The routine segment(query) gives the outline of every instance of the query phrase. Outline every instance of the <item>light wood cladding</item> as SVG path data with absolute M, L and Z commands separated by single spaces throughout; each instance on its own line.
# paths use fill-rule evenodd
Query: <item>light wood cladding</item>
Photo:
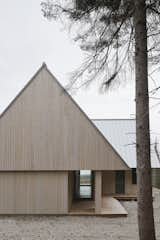
M 97 214 L 101 212 L 102 204 L 102 172 L 100 171 L 95 171 L 95 213 Z
M 64 90 L 57 81 L 51 74 L 46 67 L 42 67 L 29 83 L 1 116 L 0 121 L 0 170 L 10 171 L 33 170 L 77 170 L 81 169 L 100 170 L 111 170 L 115 169 L 120 170 L 128 168 L 121 158 L 112 147 L 104 138 L 97 128 L 92 123 L 68 94 Z
M 70 211 L 73 202 L 74 192 L 74 172 L 73 171 L 69 171 L 68 174 L 68 207 Z
M 0 214 L 68 214 L 68 176 L 67 172 L 0 172 Z
M 135 195 L 136 197 L 137 193 L 137 184 L 132 184 L 132 171 L 125 171 L 125 194 L 131 195 Z
M 102 191 L 103 195 L 105 195 L 114 194 L 115 192 L 115 172 L 113 171 L 105 171 L 103 172 L 102 173 Z
M 111 195 L 115 194 L 115 171 L 103 171 L 102 174 L 102 194 L 105 195 Z M 137 195 L 137 186 L 136 184 L 132 184 L 132 172 L 130 169 L 129 171 L 125 171 L 125 195 Z

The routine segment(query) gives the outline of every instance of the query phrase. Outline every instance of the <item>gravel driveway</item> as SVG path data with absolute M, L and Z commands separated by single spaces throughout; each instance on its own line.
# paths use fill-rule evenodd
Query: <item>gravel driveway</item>
M 94 217 L 87 217 L 65 216 L 61 217 L 49 216 L 36 217 L 28 216 L 24 216 L 0 217 L 0 240 L 40 240 L 38 239 L 47 240 L 99 240 L 134 240 L 138 239 L 137 230 L 136 203 L 137 202 L 132 201 L 130 202 L 123 202 L 123 204 L 129 213 L 128 217 L 118 218 Z M 154 193 L 155 197 L 154 202 L 155 216 L 157 236 L 157 240 L 160 239 L 160 191 L 155 189 Z

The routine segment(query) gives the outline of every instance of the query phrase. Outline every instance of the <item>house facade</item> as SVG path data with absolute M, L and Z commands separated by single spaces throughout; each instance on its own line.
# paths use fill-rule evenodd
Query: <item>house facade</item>
M 136 197 L 135 170 L 130 167 L 123 157 L 108 140 L 99 127 L 96 126 L 96 121 L 91 121 L 59 83 L 43 63 L 42 66 L 28 83 L 1 115 L 0 120 L 0 214 L 73 214 L 79 212 L 84 213 L 86 204 L 87 206 L 86 213 L 97 214 L 105 213 L 105 196 L 112 197 L 119 199 Z M 90 172 L 88 179 L 89 179 L 90 193 L 87 200 L 80 196 L 81 178 L 81 170 Z

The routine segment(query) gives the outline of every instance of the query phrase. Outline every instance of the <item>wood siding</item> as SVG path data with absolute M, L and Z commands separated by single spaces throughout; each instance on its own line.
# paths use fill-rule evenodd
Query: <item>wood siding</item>
M 73 194 L 74 196 L 74 172 L 70 171 L 68 173 L 68 205 L 69 211 L 71 209 L 73 201 L 73 196 L 74 198 Z
M 105 195 L 115 194 L 115 172 L 113 171 L 105 171 L 103 172 L 102 173 L 102 194 Z M 137 193 L 137 186 L 136 184 L 132 184 L 132 171 L 125 171 L 125 194 L 128 195 L 136 195 Z
M 32 80 L 16 99 L 2 115 L 0 121 L 0 171 L 28 170 L 75 170 L 84 169 L 99 170 L 128 169 L 127 166 L 115 151 L 86 116 L 63 89 L 46 68 L 42 67 Z
M 115 172 L 111 171 L 106 171 L 102 172 L 102 193 L 103 195 L 107 195 L 115 193 Z
M 95 213 L 98 214 L 101 212 L 102 204 L 102 172 L 100 171 L 95 171 Z
M 68 214 L 68 172 L 0 172 L 0 214 Z
M 152 169 L 152 185 L 155 187 L 160 189 L 160 169 Z
M 129 195 L 135 195 L 136 197 L 137 193 L 137 184 L 132 184 L 132 171 L 125 171 L 125 193 Z

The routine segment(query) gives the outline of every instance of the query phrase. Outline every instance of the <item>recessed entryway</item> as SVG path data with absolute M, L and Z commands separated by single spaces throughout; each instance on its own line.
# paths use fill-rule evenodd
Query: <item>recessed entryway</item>
M 116 199 L 112 196 L 103 195 L 102 188 L 103 183 L 102 180 L 103 180 L 102 175 L 102 171 L 80 170 L 82 171 L 70 171 L 69 173 L 68 184 L 69 188 L 68 190 L 69 196 L 68 201 L 69 199 L 69 214 L 72 215 L 96 215 L 117 216 L 124 216 L 128 215 L 122 204 Z M 117 173 L 117 178 L 123 179 L 123 175 L 121 171 Z M 121 187 L 120 188 L 117 184 L 118 191 L 123 190 L 121 185 Z
M 74 171 L 68 175 L 73 176 L 69 178 L 70 193 L 70 195 L 72 191 L 72 200 L 70 206 L 70 214 L 77 214 L 88 215 L 93 214 L 95 213 L 95 209 L 94 190 L 94 172 L 90 170 L 77 170 L 79 171 Z M 70 196 L 69 199 L 71 199 Z

